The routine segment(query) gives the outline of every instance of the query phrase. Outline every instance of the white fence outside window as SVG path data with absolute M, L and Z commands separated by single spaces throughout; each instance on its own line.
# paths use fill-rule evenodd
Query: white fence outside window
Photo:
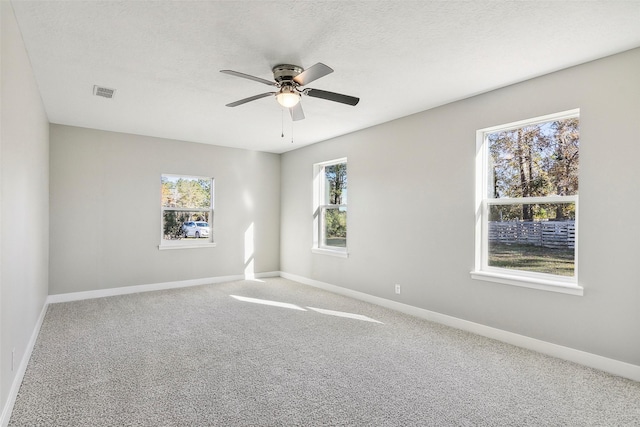
M 513 244 L 526 244 L 558 249 L 563 248 L 575 248 L 575 242 L 576 232 L 575 221 L 490 221 L 488 237 L 490 243 Z

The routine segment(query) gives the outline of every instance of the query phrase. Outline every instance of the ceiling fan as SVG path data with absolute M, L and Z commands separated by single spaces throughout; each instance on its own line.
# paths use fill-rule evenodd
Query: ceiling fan
M 300 99 L 302 95 L 328 100 L 354 106 L 359 102 L 359 98 L 327 91 L 309 88 L 300 88 L 314 81 L 335 71 L 322 63 L 318 63 L 304 70 L 301 66 L 286 64 L 277 65 L 272 69 L 273 75 L 273 81 L 231 70 L 221 70 L 222 73 L 256 81 L 279 89 L 274 92 L 268 92 L 246 98 L 227 104 L 226 107 L 235 107 L 255 100 L 274 95 L 279 103 L 284 107 L 289 109 L 293 121 L 301 120 L 305 118 Z

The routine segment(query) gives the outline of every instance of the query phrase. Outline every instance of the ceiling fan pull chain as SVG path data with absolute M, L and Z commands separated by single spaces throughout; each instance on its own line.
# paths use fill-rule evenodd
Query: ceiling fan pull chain
M 284 108 L 281 107 L 281 138 L 284 138 Z
M 294 125 L 294 121 L 292 119 L 291 124 L 291 142 L 293 145 L 294 141 L 293 130 Z

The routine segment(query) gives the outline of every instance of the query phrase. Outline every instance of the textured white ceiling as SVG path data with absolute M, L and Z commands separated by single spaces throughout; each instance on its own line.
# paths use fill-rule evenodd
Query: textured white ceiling
M 55 123 L 280 153 L 584 62 L 640 46 L 640 1 L 202 1 L 12 1 L 50 122 Z M 356 107 L 308 97 L 303 98 L 306 120 L 293 123 L 270 96 L 232 109 L 226 103 L 271 90 L 267 85 L 219 73 L 220 69 L 231 69 L 271 80 L 271 67 L 284 62 L 309 67 L 319 61 L 331 66 L 335 72 L 312 83 L 309 87 L 361 97 Z M 95 84 L 117 89 L 113 100 L 93 96 L 92 89 Z

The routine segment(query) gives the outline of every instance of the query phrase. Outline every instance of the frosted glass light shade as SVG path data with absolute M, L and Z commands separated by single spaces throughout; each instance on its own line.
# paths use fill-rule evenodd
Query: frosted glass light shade
M 280 105 L 286 108 L 291 108 L 298 104 L 300 100 L 300 94 L 296 92 L 291 88 L 284 87 L 276 94 L 276 98 Z

